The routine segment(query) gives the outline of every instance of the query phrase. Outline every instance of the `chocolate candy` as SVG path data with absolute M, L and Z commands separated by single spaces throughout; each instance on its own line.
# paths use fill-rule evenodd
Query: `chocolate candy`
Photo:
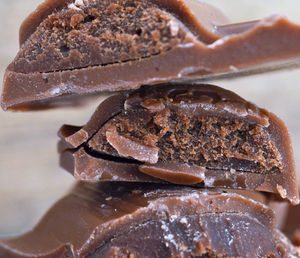
M 130 93 L 121 93 L 107 100 L 99 106 L 96 112 L 86 126 L 82 127 L 63 126 L 59 133 L 62 139 L 60 150 L 62 166 L 71 172 L 77 179 L 90 181 L 113 180 L 118 181 L 153 182 L 157 179 L 176 184 L 196 185 L 208 187 L 234 188 L 278 193 L 283 198 L 287 198 L 294 204 L 298 204 L 298 192 L 296 186 L 295 169 L 289 134 L 283 122 L 274 115 L 248 102 L 232 92 L 210 85 L 159 85 L 161 86 L 146 87 Z M 145 181 L 145 175 L 151 176 Z
M 103 183 L 98 185 L 86 184 L 81 183 L 68 195 L 54 205 L 32 232 L 16 238 L 0 241 L 0 255 L 4 257 L 166 257 L 271 257 L 289 257 L 296 254 L 296 249 L 287 241 L 283 238 L 281 233 L 275 229 L 273 212 L 265 206 L 239 195 L 231 193 L 221 193 L 175 186 L 168 186 L 145 184 L 115 183 Z
M 288 21 L 285 17 L 276 15 L 258 21 L 232 25 L 223 14 L 213 7 L 195 0 L 184 1 L 158 0 L 137 0 L 133 1 L 105 0 L 47 0 L 32 14 L 24 21 L 20 31 L 20 50 L 16 58 L 8 67 L 5 74 L 1 105 L 3 109 L 34 109 L 65 104 L 58 96 L 93 93 L 103 91 L 113 91 L 134 89 L 146 84 L 155 84 L 177 79 L 200 78 L 226 73 L 226 76 L 244 73 L 263 72 L 283 67 L 290 66 L 290 59 L 300 59 L 300 27 Z

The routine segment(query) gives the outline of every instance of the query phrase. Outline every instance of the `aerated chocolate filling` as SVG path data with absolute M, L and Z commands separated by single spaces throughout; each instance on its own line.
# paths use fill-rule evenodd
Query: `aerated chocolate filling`
M 13 65 L 12 70 L 23 73 L 40 72 L 47 72 L 76 69 L 97 65 L 103 65 L 149 57 L 155 55 L 168 51 L 174 46 L 183 42 L 186 36 L 185 32 L 181 29 L 178 21 L 149 1 L 143 0 L 126 1 L 124 0 L 96 0 L 87 4 L 79 5 L 72 4 L 57 12 L 52 14 L 42 22 L 35 32 L 24 44 Z
M 239 119 L 232 119 L 210 116 L 202 116 L 196 117 L 183 114 L 178 114 L 168 109 L 165 109 L 154 114 L 154 115 L 145 110 L 128 110 L 121 113 L 106 123 L 94 137 L 88 143 L 89 147 L 98 152 L 118 157 L 121 156 L 118 152 L 110 143 L 107 139 L 107 131 L 111 128 L 116 128 L 117 134 L 145 146 L 152 148 L 158 148 L 158 163 L 173 162 L 201 166 L 208 169 L 223 170 L 232 170 L 243 171 L 257 173 L 270 173 L 279 172 L 283 168 L 281 156 L 265 127 Z

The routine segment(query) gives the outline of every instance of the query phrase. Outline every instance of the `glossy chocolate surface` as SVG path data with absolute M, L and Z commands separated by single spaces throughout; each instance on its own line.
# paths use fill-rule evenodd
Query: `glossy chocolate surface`
M 274 115 L 248 102 L 232 92 L 210 85 L 175 85 L 162 85 L 158 87 L 146 87 L 130 93 L 122 93 L 107 100 L 100 105 L 90 121 L 84 127 L 63 126 L 59 133 L 61 140 L 61 165 L 73 174 L 77 179 L 89 181 L 100 181 L 105 180 L 145 182 L 145 175 L 149 176 L 147 182 L 157 181 L 199 186 L 244 189 L 278 193 L 282 198 L 286 198 L 294 204 L 298 204 L 298 192 L 296 186 L 295 169 L 289 134 L 283 122 Z
M 35 102 L 42 103 L 46 100 L 54 105 L 48 106 L 62 105 L 55 100 L 59 96 L 94 93 L 104 91 L 114 91 L 136 89 L 142 85 L 155 84 L 180 79 L 199 78 L 209 75 L 238 73 L 253 69 L 263 73 L 267 69 L 262 66 L 269 64 L 276 70 L 276 63 L 300 57 L 300 26 L 293 24 L 284 17 L 276 15 L 268 17 L 260 21 L 230 25 L 226 17 L 218 10 L 197 0 L 173 1 L 169 0 L 159 1 L 155 0 L 147 1 L 143 0 L 135 1 L 138 5 L 134 7 L 123 5 L 120 0 L 108 1 L 89 1 L 47 0 L 31 15 L 26 19 L 21 27 L 20 36 L 21 48 L 16 58 L 6 70 L 1 104 L 3 109 L 28 110 L 39 107 Z M 134 8 L 141 10 L 136 14 L 140 19 L 132 19 L 131 15 Z
M 56 203 L 43 218 L 33 231 L 17 238 L 0 241 L 0 257 L 165 257 L 244 257 L 265 256 L 286 257 L 296 254 L 296 249 L 275 229 L 273 212 L 265 206 L 240 195 L 229 193 L 224 193 L 174 186 L 165 186 L 146 184 L 114 183 L 103 183 L 96 185 L 82 183 L 76 186 L 71 193 Z

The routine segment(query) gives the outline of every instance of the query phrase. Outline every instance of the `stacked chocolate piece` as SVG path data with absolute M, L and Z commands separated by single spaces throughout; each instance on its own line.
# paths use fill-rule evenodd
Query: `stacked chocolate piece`
M 300 55 L 300 26 L 293 24 L 281 16 L 272 16 L 262 20 L 240 24 L 230 24 L 225 16 L 215 8 L 195 0 L 47 0 L 22 24 L 20 36 L 21 50 L 6 72 L 1 102 L 3 109 L 30 110 L 75 103 L 83 95 L 106 91 L 121 91 L 103 101 L 86 125 L 81 127 L 65 125 L 59 130 L 59 144 L 60 162 L 79 182 L 69 194 L 53 206 L 33 231 L 17 238 L 0 241 L 0 257 L 300 257 L 300 252 L 277 227 L 283 212 L 276 209 L 285 199 L 296 206 L 299 202 L 295 168 L 289 133 L 283 122 L 273 114 L 252 104 L 230 91 L 214 86 L 197 82 L 217 77 L 264 72 L 289 66 L 292 60 L 295 65 Z

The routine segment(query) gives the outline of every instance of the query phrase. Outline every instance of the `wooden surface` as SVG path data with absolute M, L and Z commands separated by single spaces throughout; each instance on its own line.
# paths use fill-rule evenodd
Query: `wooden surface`
M 56 133 L 60 126 L 65 123 L 78 125 L 83 124 L 87 121 L 100 101 L 100 98 L 86 107 L 73 109 L 66 109 L 29 113 L 13 113 L 0 111 L 0 236 L 17 234 L 30 229 L 50 206 L 70 188 L 74 181 L 72 177 L 58 166 L 58 156 L 56 152 L 57 137 Z M 300 167 L 300 149 L 298 145 L 300 138 L 300 70 L 296 70 L 225 81 L 215 82 L 221 86 L 233 90 L 245 98 L 275 113 L 285 121 L 291 133 L 297 166 Z M 25 16 L 31 12 L 40 0 L 0 0 L 0 75 L 2 79 L 5 68 L 18 52 L 18 27 Z M 218 5 L 235 23 L 249 19 L 258 19 L 273 13 L 283 13 L 300 23 L 300 0 L 294 0 L 254 0 L 211 0 L 207 2 Z

